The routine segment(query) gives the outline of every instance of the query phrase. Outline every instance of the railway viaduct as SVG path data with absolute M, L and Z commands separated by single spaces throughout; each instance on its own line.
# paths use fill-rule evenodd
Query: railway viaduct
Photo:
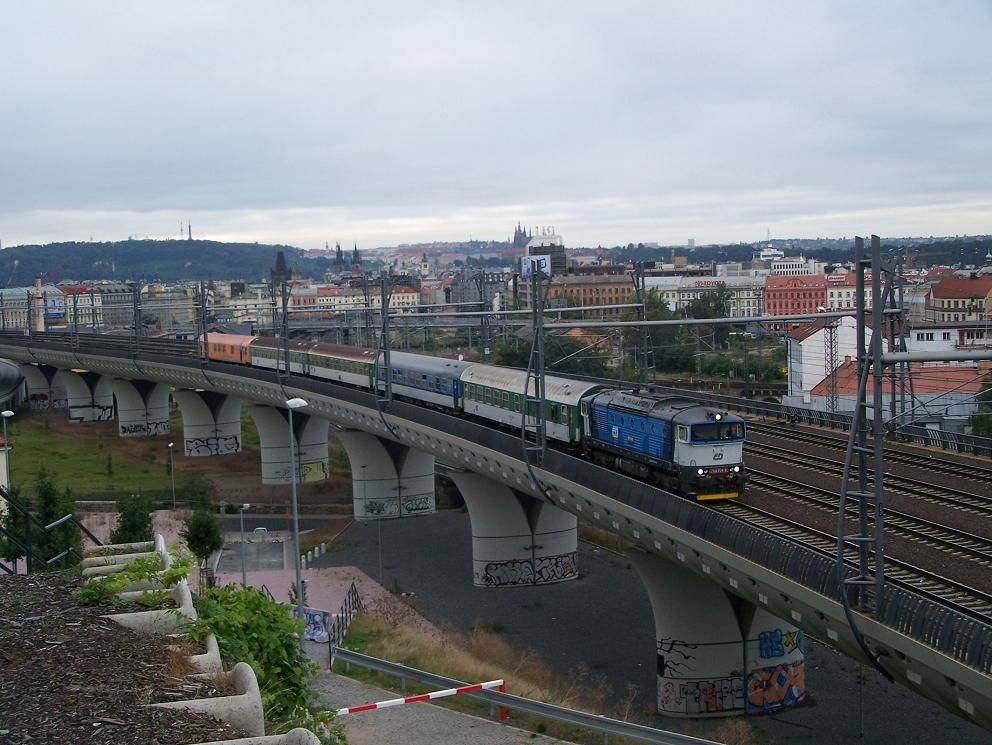
M 116 410 L 122 437 L 167 434 L 169 394 L 179 403 L 183 418 L 185 455 L 221 455 L 240 450 L 240 405 L 245 400 L 261 434 L 263 483 L 288 481 L 291 471 L 286 400 L 302 396 L 309 404 L 292 417 L 302 478 L 321 478 L 327 471 L 327 436 L 331 425 L 338 429 L 353 468 L 356 518 L 409 515 L 434 511 L 433 474 L 436 461 L 447 466 L 465 498 L 472 519 L 474 583 L 497 587 L 563 581 L 576 577 L 577 518 L 619 534 L 637 548 L 631 553 L 650 597 L 656 620 L 658 709 L 668 715 L 701 716 L 770 711 L 800 700 L 805 692 L 803 634 L 812 634 L 857 660 L 865 659 L 840 602 L 835 561 L 783 538 L 559 451 L 548 451 L 542 466 L 529 469 L 515 435 L 396 400 L 381 412 L 372 393 L 293 376 L 280 382 L 273 372 L 203 361 L 178 354 L 136 354 L 103 346 L 70 346 L 39 337 L 1 336 L 0 355 L 21 365 L 30 398 L 52 400 L 53 389 L 64 386 L 69 418 L 80 422 L 112 419 Z M 992 730 L 992 626 L 888 584 L 876 615 L 857 614 L 858 628 L 895 680 L 981 726 Z

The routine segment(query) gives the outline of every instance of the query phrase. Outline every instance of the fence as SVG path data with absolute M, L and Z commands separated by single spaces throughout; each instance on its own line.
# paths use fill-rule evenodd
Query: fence
M 71 540 L 71 525 L 74 525 L 98 546 L 103 545 L 89 530 L 70 513 L 47 525 L 43 524 L 29 512 L 26 506 L 11 497 L 6 489 L 0 486 L 0 498 L 6 502 L 8 510 L 13 510 L 19 515 L 23 525 L 23 535 L 18 535 L 0 524 L 0 534 L 11 549 L 10 554 L 23 554 L 26 564 L 26 572 L 30 573 L 39 560 L 46 566 L 50 566 L 61 560 L 67 566 L 72 555 L 78 553 Z M 37 531 L 48 533 L 61 528 L 63 541 L 62 551 L 49 558 L 38 555 L 34 548 L 33 537 Z M 10 574 L 16 574 L 16 559 L 14 565 L 9 566 L 0 561 L 0 570 Z
M 342 642 L 353 617 L 362 607 L 362 600 L 353 581 L 349 587 L 344 600 L 328 629 L 329 668 L 333 666 L 338 648 Z
M 491 716 L 498 707 L 564 723 L 603 734 L 605 744 L 610 736 L 623 737 L 654 745 L 720 745 L 711 741 L 578 711 L 492 690 L 482 690 L 464 694 L 490 704 Z M 398 678 L 403 681 L 411 680 L 440 689 L 462 687 L 466 683 L 344 649 L 337 649 L 337 659 L 347 666 L 354 665 Z

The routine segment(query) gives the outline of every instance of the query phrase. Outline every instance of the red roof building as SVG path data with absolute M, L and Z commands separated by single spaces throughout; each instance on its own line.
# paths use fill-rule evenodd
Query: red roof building
M 927 320 L 941 323 L 952 322 L 980 321 L 986 319 L 992 309 L 992 277 L 987 276 L 976 278 L 944 278 L 930 288 L 925 303 Z
M 824 275 L 807 275 L 785 276 L 770 275 L 766 278 L 764 300 L 765 313 L 771 315 L 783 315 L 815 313 L 819 308 L 826 308 L 826 280 Z

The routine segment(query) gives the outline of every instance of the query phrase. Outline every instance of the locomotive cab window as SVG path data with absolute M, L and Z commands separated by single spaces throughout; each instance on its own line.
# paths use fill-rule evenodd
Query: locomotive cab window
M 722 423 L 700 424 L 692 426 L 692 442 L 708 442 L 738 440 L 743 439 L 744 435 L 744 427 L 743 423 L 723 422 Z
M 684 425 L 678 425 L 678 440 L 684 442 L 688 442 L 689 438 L 688 431 L 688 427 Z

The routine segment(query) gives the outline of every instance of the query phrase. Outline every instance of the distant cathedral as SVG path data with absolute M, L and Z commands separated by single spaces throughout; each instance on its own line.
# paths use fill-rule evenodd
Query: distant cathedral
M 521 225 L 519 221 L 514 232 L 512 243 L 512 247 L 517 248 L 525 248 L 530 240 L 532 235 L 525 230 Z

